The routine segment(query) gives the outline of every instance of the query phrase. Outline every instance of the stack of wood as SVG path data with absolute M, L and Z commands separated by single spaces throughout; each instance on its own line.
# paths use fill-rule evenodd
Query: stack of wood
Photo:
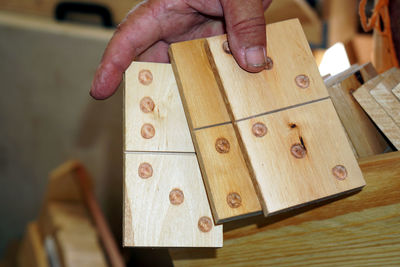
M 19 248 L 17 258 L 17 267 L 28 267 L 35 266 L 39 267 L 56 266 L 110 266 L 123 266 L 122 258 L 119 254 L 114 241 L 111 236 L 103 218 L 94 199 L 90 184 L 90 179 L 82 165 L 74 160 L 62 165 L 51 173 L 45 199 L 38 220 L 29 223 L 24 237 Z

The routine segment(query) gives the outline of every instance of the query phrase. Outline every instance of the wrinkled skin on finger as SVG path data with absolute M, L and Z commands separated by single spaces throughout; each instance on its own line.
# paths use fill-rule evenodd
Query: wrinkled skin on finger
M 168 48 L 171 43 L 218 35 L 227 32 L 229 45 L 233 55 L 240 66 L 247 71 L 254 72 L 261 71 L 265 66 L 265 49 L 266 45 L 264 11 L 273 0 L 150 0 L 143 2 L 128 13 L 127 17 L 117 28 L 104 53 L 100 64 L 96 71 L 90 92 L 95 99 L 106 99 L 116 91 L 122 79 L 123 74 L 133 60 L 155 62 L 169 62 L 168 53 Z

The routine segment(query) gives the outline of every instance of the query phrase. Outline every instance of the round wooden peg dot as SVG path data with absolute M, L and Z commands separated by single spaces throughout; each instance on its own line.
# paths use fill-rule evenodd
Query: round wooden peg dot
M 184 200 L 184 196 L 183 191 L 177 188 L 176 188 L 172 190 L 171 191 L 169 195 L 169 199 L 171 204 L 176 205 L 180 205 Z
M 210 218 L 206 216 L 202 216 L 198 221 L 198 227 L 200 231 L 205 233 L 210 231 L 212 228 L 212 222 Z
M 154 102 L 151 98 L 146 96 L 147 97 L 142 98 L 142 100 L 140 102 L 140 109 L 145 113 L 149 113 L 153 111 L 155 106 Z
M 237 208 L 241 206 L 242 201 L 241 197 L 238 193 L 234 192 L 227 194 L 227 201 L 228 205 L 232 208 Z
M 144 85 L 148 85 L 152 83 L 153 77 L 153 76 L 150 70 L 144 69 L 139 72 L 138 79 L 140 83 Z
M 273 60 L 269 57 L 267 55 L 266 60 L 266 64 L 265 69 L 267 70 L 271 70 L 273 67 Z
M 222 47 L 225 53 L 230 54 L 231 54 L 231 53 L 228 41 L 224 41 L 222 45 Z
M 155 129 L 154 129 L 153 125 L 147 123 L 143 125 L 141 129 L 141 134 L 143 138 L 148 139 L 152 139 L 150 138 L 154 137 L 155 133 Z
M 295 81 L 297 86 L 304 89 L 309 87 L 310 82 L 309 77 L 303 74 L 296 76 Z
M 296 158 L 301 159 L 299 158 L 304 158 L 306 156 L 307 152 L 303 145 L 299 143 L 292 145 L 291 150 L 292 155 Z
M 348 175 L 347 172 L 346 168 L 342 165 L 336 165 L 333 169 L 332 167 L 332 172 L 335 177 L 339 180 L 344 180 L 347 176 Z
M 256 123 L 252 126 L 252 131 L 253 135 L 255 135 L 257 137 L 261 137 L 265 136 L 267 132 L 267 128 L 264 123 L 258 122 Z
M 225 138 L 221 137 L 216 140 L 215 145 L 216 151 L 220 153 L 228 153 L 230 149 L 230 145 L 228 140 Z
M 153 169 L 151 165 L 152 164 L 146 163 L 148 162 L 144 162 L 139 165 L 138 172 L 139 177 L 143 178 L 144 179 L 150 178 L 153 174 Z

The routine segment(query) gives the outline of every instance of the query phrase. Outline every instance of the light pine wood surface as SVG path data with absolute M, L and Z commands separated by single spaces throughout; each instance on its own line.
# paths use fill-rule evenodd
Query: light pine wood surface
M 371 89 L 372 90 L 384 79 L 382 75 L 380 75 L 367 82 L 356 90 L 353 95 L 357 101 L 368 115 L 396 148 L 400 150 L 400 128 L 386 112 L 382 107 L 382 106 L 378 104 L 370 93 Z M 390 72 L 394 71 L 394 69 L 387 71 Z
M 367 185 L 360 193 L 335 201 L 326 201 L 324 205 L 318 204 L 267 218 L 259 216 L 225 224 L 224 229 L 224 248 L 216 250 L 191 250 L 179 249 L 170 251 L 174 266 L 322 266 L 362 266 L 367 265 L 386 266 L 397 266 L 400 262 L 400 213 L 400 193 L 400 151 L 363 158 L 359 160 Z
M 264 71 L 254 74 L 242 70 L 231 55 L 223 50 L 223 44 L 226 40 L 226 36 L 207 38 L 206 48 L 215 77 L 226 100 L 227 109 L 230 114 L 238 133 L 238 140 L 250 171 L 254 179 L 265 216 L 282 211 L 363 187 L 365 183 L 339 120 L 330 99 L 298 20 L 290 20 L 273 24 L 267 26 L 268 44 L 268 56 L 274 61 Z M 339 170 L 344 177 L 337 176 Z
M 215 222 L 219 223 L 252 215 L 260 211 L 261 207 L 251 179 L 249 171 L 243 158 L 243 154 L 238 144 L 237 135 L 233 127 L 221 93 L 211 68 L 204 46 L 205 39 L 173 44 L 170 49 L 170 55 L 175 74 L 198 157 L 214 217 Z M 225 138 L 229 144 L 229 150 L 222 154 L 216 150 L 216 141 L 221 138 Z
M 48 267 L 49 265 L 46 252 L 42 241 L 40 235 L 37 223 L 35 222 L 30 222 L 27 226 L 25 235 L 18 249 L 17 260 L 17 267 Z
M 326 99 L 318 102 L 238 122 L 238 127 L 255 173 L 256 178 L 264 200 L 264 211 L 268 214 L 278 212 L 314 201 L 363 187 L 365 183 L 362 174 L 354 157 L 334 108 L 330 100 Z M 268 132 L 264 137 L 255 137 L 251 130 L 254 124 L 260 122 L 267 126 Z M 302 144 L 306 152 L 305 158 L 295 158 L 290 151 L 293 144 Z M 347 171 L 347 177 L 343 180 L 337 179 L 332 172 L 336 165 L 343 165 Z
M 398 99 L 400 102 L 400 83 L 394 87 L 392 91 L 393 93 Z
M 377 128 L 352 95 L 352 92 L 362 85 L 362 82 L 365 82 L 375 77 L 377 73 L 376 72 L 371 75 L 362 71 L 356 71 L 355 73 L 328 88 L 328 91 L 337 113 L 349 137 L 350 141 L 354 147 L 357 157 L 364 157 L 373 155 L 383 153 L 388 146 L 388 144 L 383 137 Z M 369 64 L 361 69 L 362 70 L 372 65 Z
M 167 151 L 194 152 L 193 145 L 175 80 L 172 69 L 170 64 L 133 62 L 125 73 L 125 94 L 124 98 L 125 102 L 125 128 L 124 132 L 125 140 L 125 151 Z M 151 124 L 154 128 L 155 133 L 153 137 L 148 139 L 144 138 L 141 133 L 141 129 L 144 124 Z M 151 75 L 151 80 L 149 84 L 140 82 L 139 74 L 146 75 Z M 143 79 L 147 76 L 141 76 Z M 151 102 L 143 102 L 147 100 Z M 145 111 L 141 111 L 144 107 Z
M 222 247 L 222 226 L 215 226 L 200 171 L 196 156 L 177 87 L 171 65 L 167 64 L 133 62 L 125 74 L 125 121 L 124 187 L 123 245 L 139 247 Z
M 147 247 L 222 247 L 222 226 L 215 226 L 212 220 L 212 216 L 195 154 L 176 154 L 172 155 L 148 154 L 138 154 L 130 153 L 125 155 L 125 191 L 124 242 L 124 246 Z M 138 168 L 143 161 L 152 165 L 153 173 L 151 177 L 144 179 L 138 175 Z M 182 204 L 171 204 L 170 195 L 174 189 L 178 189 L 183 193 Z M 202 232 L 199 228 L 199 219 L 205 216 L 211 219 L 209 232 Z
M 232 55 L 228 54 L 223 51 L 222 46 L 226 39 L 225 35 L 208 38 L 207 41 L 209 56 L 212 66 L 220 79 L 231 108 L 235 121 L 268 112 L 323 98 L 329 96 L 319 72 L 316 64 L 298 19 L 294 19 L 268 25 L 266 29 L 268 38 L 267 55 L 272 59 L 273 65 L 272 69 L 263 71 L 259 73 L 250 73 L 245 71 L 237 64 Z M 300 88 L 296 85 L 295 78 L 299 75 L 307 75 L 309 78 L 309 87 L 306 89 Z
M 370 93 L 374 98 L 383 108 L 386 112 L 393 120 L 399 127 L 400 125 L 400 102 L 392 92 L 392 90 L 400 81 L 400 69 L 395 68 L 393 72 L 386 73 L 382 74 L 383 78 L 381 82 L 376 85 L 376 87 L 371 90 Z

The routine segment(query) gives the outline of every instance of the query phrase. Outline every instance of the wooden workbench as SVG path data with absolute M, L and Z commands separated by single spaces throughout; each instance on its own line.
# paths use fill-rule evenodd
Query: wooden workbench
M 273 266 L 282 265 L 286 266 L 321 265 L 359 266 L 368 264 L 381 265 L 400 264 L 400 151 L 366 158 L 359 160 L 367 185 L 361 192 L 334 200 L 266 218 L 259 216 L 239 221 L 224 224 L 224 247 L 220 249 L 179 249 L 169 250 L 175 266 Z

